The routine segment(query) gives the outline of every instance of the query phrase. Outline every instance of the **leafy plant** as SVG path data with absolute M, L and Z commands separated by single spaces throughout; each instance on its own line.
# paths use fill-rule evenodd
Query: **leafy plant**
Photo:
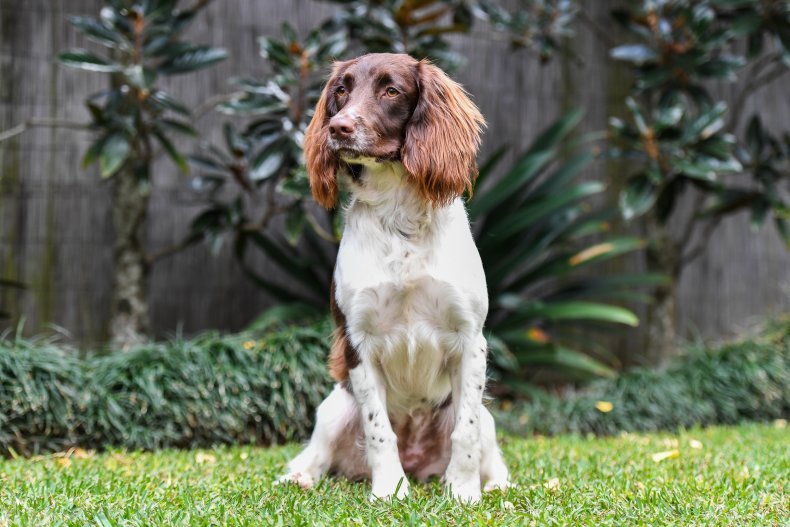
M 230 443 L 268 444 L 276 441 L 304 439 L 310 432 L 315 409 L 332 386 L 325 367 L 326 339 L 331 330 L 327 316 L 316 317 L 308 308 L 294 306 L 266 313 L 247 330 L 233 335 L 206 334 L 190 339 L 175 339 L 169 342 L 136 346 L 126 352 L 80 358 L 77 351 L 53 340 L 31 339 L 0 334 L 0 455 L 29 455 L 50 451 L 63 451 L 73 447 L 92 448 L 121 447 L 126 449 L 207 446 Z M 296 321 L 292 325 L 281 322 L 286 315 Z
M 548 62 L 558 51 L 568 52 L 567 47 L 563 45 L 563 40 L 573 35 L 572 25 L 576 18 L 578 9 L 577 2 L 569 0 L 521 0 L 517 3 L 519 7 L 511 10 L 504 8 L 499 2 L 488 0 L 483 0 L 479 3 L 481 9 L 498 30 L 508 32 L 511 36 L 511 43 L 516 48 L 524 48 L 536 51 L 542 63 Z
M 69 22 L 90 40 L 107 49 L 104 54 L 82 49 L 72 49 L 58 54 L 58 61 L 65 66 L 83 71 L 103 73 L 109 76 L 109 88 L 92 95 L 85 102 L 92 118 L 89 127 L 97 137 L 83 158 L 83 168 L 98 162 L 101 178 L 113 180 L 113 220 L 116 236 L 114 285 L 110 331 L 112 339 L 119 344 L 129 344 L 141 340 L 147 331 L 148 317 L 146 282 L 151 261 L 143 248 L 141 229 L 145 222 L 152 184 L 152 165 L 157 153 L 157 146 L 168 155 L 182 172 L 187 172 L 186 159 L 173 143 L 173 135 L 197 136 L 190 120 L 190 110 L 158 85 L 161 77 L 193 72 L 215 64 L 226 57 L 225 51 L 215 47 L 191 44 L 182 38 L 183 33 L 210 0 L 200 0 L 185 9 L 179 9 L 179 0 L 106 0 L 99 16 L 70 16 Z
M 292 27 L 284 23 L 281 38 L 265 37 L 259 39 L 261 54 L 271 65 L 274 74 L 267 80 L 247 78 L 231 80 L 241 90 L 218 108 L 225 113 L 252 119 L 241 129 L 227 122 L 224 126 L 224 148 L 205 143 L 189 160 L 200 171 L 193 184 L 205 199 L 207 207 L 193 220 L 189 237 L 207 239 L 216 250 L 226 237 L 232 238 L 237 258 L 248 276 L 277 300 L 307 302 L 321 307 L 326 304 L 337 241 L 334 214 L 317 213 L 311 202 L 309 183 L 303 165 L 302 145 L 304 132 L 318 98 L 327 66 L 346 51 L 346 34 L 342 31 L 329 34 L 323 29 L 315 29 L 301 42 Z M 245 263 L 250 247 L 266 254 L 295 285 L 290 287 L 257 272 Z M 270 224 L 278 217 L 284 217 L 284 229 L 270 229 Z
M 790 71 L 790 5 L 783 1 L 719 0 L 657 2 L 632 0 L 613 12 L 614 18 L 628 30 L 634 42 L 612 48 L 611 56 L 630 65 L 634 81 L 627 103 L 630 119 L 611 119 L 615 148 L 611 155 L 633 161 L 636 168 L 625 183 L 618 202 L 626 220 L 638 220 L 651 238 L 646 255 L 649 269 L 670 275 L 672 281 L 655 292 L 655 306 L 647 323 L 652 358 L 667 357 L 675 346 L 675 286 L 684 267 L 703 253 L 713 233 L 725 216 L 743 210 L 751 211 L 753 228 L 759 228 L 770 215 L 785 243 L 790 249 L 790 204 L 785 196 L 790 180 L 790 136 L 784 131 L 782 140 L 768 132 L 756 114 L 742 135 L 739 126 L 746 100 L 758 90 Z M 734 82 L 740 75 L 747 79 L 736 96 L 731 110 L 711 95 L 708 81 Z M 674 234 L 667 225 L 680 215 L 677 205 L 685 195 L 694 195 L 694 210 L 683 218 L 680 233 Z
M 7 334 L 0 335 L 0 453 L 30 455 L 43 451 L 58 450 L 82 440 L 81 426 L 87 403 L 87 396 L 83 391 L 86 379 L 75 351 L 57 344 L 51 340 L 12 338 Z
M 561 398 L 545 395 L 528 403 L 518 403 L 511 409 L 498 415 L 505 428 L 520 435 L 528 432 L 544 434 L 576 433 L 613 434 L 629 431 L 673 430 L 692 427 L 786 418 L 790 412 L 790 334 L 786 320 L 783 326 L 770 327 L 758 337 L 713 348 L 693 346 L 686 356 L 678 357 L 664 370 L 637 369 L 623 374 L 616 379 L 597 380 L 581 393 L 573 393 Z
M 595 340 L 591 333 L 597 326 L 615 324 L 638 325 L 637 317 L 630 311 L 611 302 L 644 299 L 637 289 L 662 283 L 664 278 L 657 275 L 593 275 L 587 271 L 598 264 L 644 247 L 640 238 L 609 235 L 610 222 L 618 213 L 614 209 L 593 209 L 589 199 L 605 189 L 599 182 L 579 182 L 580 177 L 592 158 L 591 152 L 571 153 L 566 145 L 582 114 L 573 110 L 542 133 L 499 180 L 489 182 L 503 152 L 499 152 L 481 168 L 477 193 L 469 205 L 470 218 L 478 233 L 478 245 L 486 272 L 490 299 L 489 315 L 486 325 L 495 363 L 502 375 L 502 381 L 511 391 L 531 390 L 523 381 L 531 367 L 546 365 L 562 369 L 565 373 L 585 377 L 615 374 L 607 364 L 612 358 Z

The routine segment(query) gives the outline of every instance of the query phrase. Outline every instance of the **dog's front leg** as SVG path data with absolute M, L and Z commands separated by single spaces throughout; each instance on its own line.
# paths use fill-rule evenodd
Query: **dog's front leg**
M 454 497 L 462 501 L 475 502 L 480 499 L 481 426 L 480 422 L 481 416 L 482 400 L 486 375 L 486 342 L 484 337 L 481 335 L 465 347 L 458 366 L 452 373 L 452 397 L 455 413 L 455 423 L 451 438 L 451 458 L 445 474 L 445 483 L 450 489 Z
M 348 372 L 354 395 L 361 412 L 361 420 L 363 427 L 367 460 L 372 476 L 372 498 L 387 498 L 395 494 L 397 498 L 404 498 L 408 492 L 408 483 L 399 458 L 397 439 L 390 422 L 386 408 L 386 391 L 382 379 L 369 358 L 363 357 L 361 362 Z

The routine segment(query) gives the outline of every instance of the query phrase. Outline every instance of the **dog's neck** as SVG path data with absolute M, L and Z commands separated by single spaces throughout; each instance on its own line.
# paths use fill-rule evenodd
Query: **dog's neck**
M 352 198 L 348 206 L 347 221 L 372 220 L 381 225 L 383 229 L 407 238 L 421 237 L 435 231 L 442 216 L 443 209 L 434 207 L 422 197 L 400 161 L 382 161 L 362 158 L 353 160 L 344 172 L 343 187 L 351 193 Z

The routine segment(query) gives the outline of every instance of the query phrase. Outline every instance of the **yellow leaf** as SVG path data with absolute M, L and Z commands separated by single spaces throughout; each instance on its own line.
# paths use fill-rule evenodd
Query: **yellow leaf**
M 70 458 L 66 457 L 61 457 L 56 459 L 57 464 L 61 466 L 62 467 L 66 468 L 71 466 L 71 462 Z
M 674 450 L 665 451 L 652 454 L 653 461 L 658 463 L 667 459 L 672 459 L 677 458 L 681 455 L 678 449 L 672 449 Z
M 544 487 L 548 490 L 555 490 L 559 489 L 560 485 L 560 481 L 559 478 L 551 478 L 544 483 Z
M 602 243 L 590 247 L 578 253 L 569 259 L 570 266 L 576 266 L 597 256 L 605 254 L 614 249 L 614 245 L 611 243 Z
M 249 340 L 251 341 L 245 341 L 243 344 L 244 349 L 249 350 L 256 346 L 256 342 L 253 340 Z
M 599 411 L 603 413 L 607 413 L 612 411 L 614 406 L 612 402 L 606 401 L 597 401 L 595 404 L 595 408 Z
M 546 343 L 550 341 L 549 335 L 539 328 L 535 327 L 531 327 L 527 332 L 527 337 L 531 340 L 540 343 Z
M 195 459 L 197 463 L 201 464 L 205 463 L 212 464 L 216 462 L 216 457 L 213 455 L 201 452 L 198 452 Z

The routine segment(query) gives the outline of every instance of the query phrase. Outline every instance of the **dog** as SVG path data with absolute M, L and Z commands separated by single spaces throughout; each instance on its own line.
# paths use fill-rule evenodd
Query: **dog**
M 336 207 L 340 188 L 351 193 L 330 294 L 331 308 L 336 326 L 329 361 L 330 373 L 338 384 L 317 409 L 315 429 L 306 448 L 290 462 L 280 480 L 309 488 L 328 470 L 353 480 L 371 479 L 371 499 L 407 496 L 409 485 L 406 473 L 421 481 L 440 476 L 457 500 L 477 502 L 483 490 L 506 489 L 509 475 L 496 441 L 494 419 L 483 404 L 486 375 L 487 344 L 482 331 L 489 304 L 485 276 L 461 196 L 471 190 L 477 173 L 476 160 L 484 119 L 463 88 L 432 63 L 402 54 L 381 53 L 336 63 L 318 102 L 304 139 L 305 159 L 313 197 L 322 207 Z

